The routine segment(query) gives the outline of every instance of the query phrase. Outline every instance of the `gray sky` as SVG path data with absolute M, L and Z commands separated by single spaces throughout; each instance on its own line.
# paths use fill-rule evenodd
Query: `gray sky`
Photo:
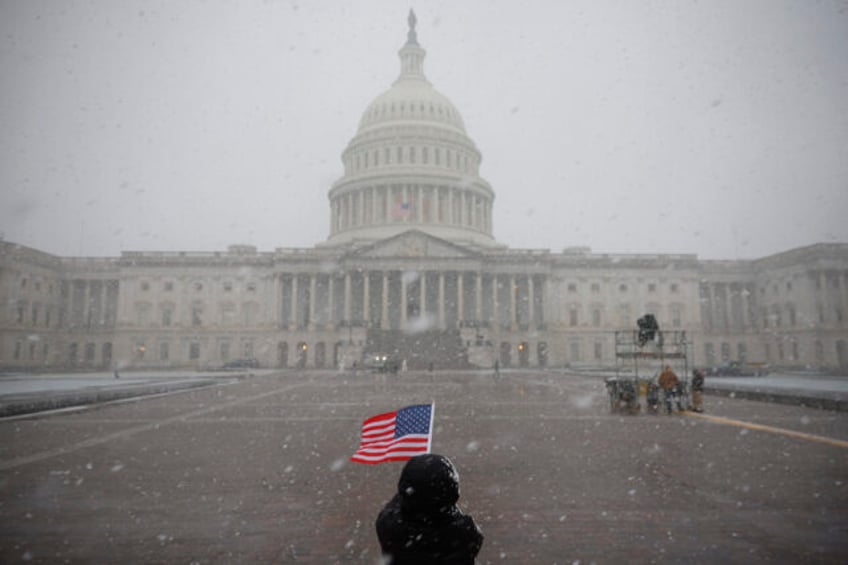
M 407 9 L 415 7 L 428 80 L 456 105 L 483 156 L 482 175 L 495 189 L 495 237 L 513 248 L 591 247 L 595 252 L 696 253 L 703 258 L 754 258 L 816 242 L 848 241 L 848 2 L 755 0 L 651 2 L 465 1 L 123 1 L 0 0 L 0 230 L 6 239 L 62 255 L 115 256 L 123 250 L 221 250 L 234 243 L 252 243 L 265 252 L 278 247 L 311 247 L 329 234 L 328 189 L 343 174 L 340 156 L 368 103 L 392 84 L 399 72 L 397 51 L 405 42 Z

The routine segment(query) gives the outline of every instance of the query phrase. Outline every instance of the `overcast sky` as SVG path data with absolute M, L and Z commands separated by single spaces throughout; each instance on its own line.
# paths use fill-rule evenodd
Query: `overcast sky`
M 568 1 L 240 1 L 0 0 L 0 230 L 6 239 L 60 255 L 115 256 L 126 250 L 221 250 L 234 243 L 255 244 L 262 252 L 281 247 L 312 247 L 329 235 L 328 188 L 343 174 L 340 157 L 368 104 L 397 78 L 409 6 L 415 7 L 427 78 L 456 105 L 483 157 L 481 174 L 495 190 L 495 238 L 513 248 L 591 247 L 597 253 L 696 253 L 703 258 L 754 258 L 817 242 L 848 242 L 848 2 L 726 0 L 658 2 Z

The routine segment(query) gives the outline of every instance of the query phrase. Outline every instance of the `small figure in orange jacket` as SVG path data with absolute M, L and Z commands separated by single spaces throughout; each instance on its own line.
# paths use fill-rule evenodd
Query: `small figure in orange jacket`
M 659 376 L 658 383 L 663 390 L 666 407 L 668 415 L 672 412 L 672 401 L 676 401 L 678 411 L 682 410 L 678 393 L 680 382 L 678 378 L 669 365 L 666 365 Z

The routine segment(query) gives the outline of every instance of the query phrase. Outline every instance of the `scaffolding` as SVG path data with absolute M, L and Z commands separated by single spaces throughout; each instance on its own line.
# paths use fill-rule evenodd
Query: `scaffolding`
M 641 410 L 641 397 L 645 397 L 648 409 L 656 410 L 656 398 L 651 396 L 656 390 L 656 378 L 664 366 L 670 365 L 679 377 L 681 401 L 688 404 L 690 361 L 693 344 L 688 338 L 685 331 L 664 331 L 657 329 L 649 340 L 641 330 L 628 330 L 616 331 L 614 336 L 616 365 L 616 377 L 605 380 L 610 399 L 610 411 L 623 411 L 635 414 Z
M 688 380 L 692 343 L 688 338 L 685 331 L 669 331 L 656 330 L 654 338 L 646 341 L 640 341 L 640 330 L 615 331 L 616 377 L 620 376 L 624 370 L 623 364 L 632 365 L 632 373 L 635 378 L 640 378 L 640 361 L 643 374 L 645 370 L 651 369 L 657 371 L 667 364 L 671 365 L 673 369 L 679 369 L 678 374 L 683 375 L 683 379 Z M 627 373 L 631 369 L 628 365 Z

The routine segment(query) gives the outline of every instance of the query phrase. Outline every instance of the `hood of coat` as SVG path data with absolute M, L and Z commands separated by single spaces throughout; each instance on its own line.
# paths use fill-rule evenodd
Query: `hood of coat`
M 454 507 L 460 496 L 459 475 L 452 462 L 445 456 L 434 454 L 426 454 L 414 457 L 407 462 L 401 474 L 398 484 L 398 493 L 404 512 L 423 513 L 439 513 L 450 512 Z

